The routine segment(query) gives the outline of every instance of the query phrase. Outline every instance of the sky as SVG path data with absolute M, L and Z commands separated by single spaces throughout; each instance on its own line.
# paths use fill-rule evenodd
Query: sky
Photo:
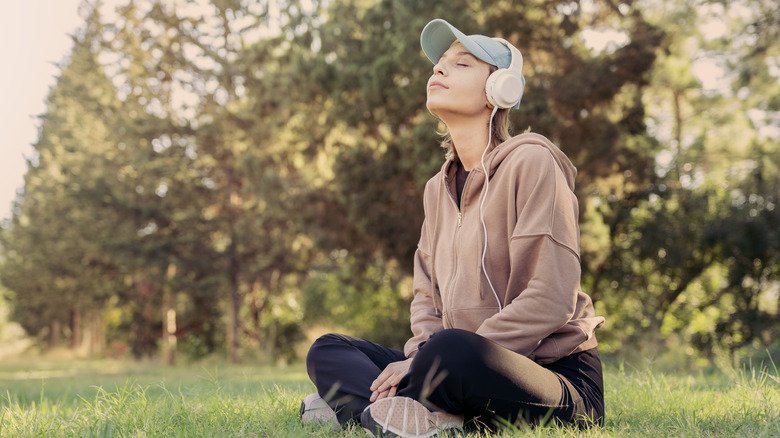
M 10 217 L 11 205 L 17 190 L 23 186 L 23 176 L 26 170 L 26 157 L 31 157 L 33 152 L 32 145 L 37 139 L 39 123 L 36 116 L 45 112 L 45 100 L 50 87 L 55 85 L 58 69 L 55 64 L 61 62 L 71 50 L 72 44 L 69 35 L 79 28 L 82 20 L 78 14 L 78 6 L 81 0 L 0 0 L 3 12 L 0 16 L 0 55 L 3 65 L 0 69 L 0 221 Z

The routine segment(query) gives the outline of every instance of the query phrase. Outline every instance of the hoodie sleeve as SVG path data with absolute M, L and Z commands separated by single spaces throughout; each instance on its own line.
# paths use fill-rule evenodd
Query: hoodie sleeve
M 536 148 L 530 153 L 524 154 L 522 160 L 517 162 L 515 176 L 515 205 L 517 221 L 511 234 L 509 246 L 510 270 L 506 293 L 505 306 L 502 311 L 485 320 L 478 329 L 477 333 L 509 349 L 533 358 L 533 353 L 540 344 L 570 321 L 574 315 L 579 291 L 580 272 L 578 214 L 577 200 L 568 183 L 566 176 L 550 152 L 541 148 Z M 571 352 L 560 352 L 560 357 Z
M 427 227 L 432 221 L 428 220 L 429 210 L 425 205 L 425 220 L 422 226 L 421 235 L 414 259 L 413 298 L 410 308 L 411 314 L 411 328 L 413 335 L 405 344 L 404 351 L 406 357 L 412 357 L 417 351 L 419 343 L 427 340 L 430 335 L 443 329 L 442 315 L 436 305 L 435 288 L 431 270 L 432 264 L 430 234 Z M 430 184 L 426 186 L 424 199 L 428 199 Z

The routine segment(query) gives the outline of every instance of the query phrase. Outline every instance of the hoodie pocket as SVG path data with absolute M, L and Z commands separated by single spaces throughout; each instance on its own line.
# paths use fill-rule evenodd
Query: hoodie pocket
M 448 320 L 452 321 L 453 327 L 474 332 L 481 326 L 484 321 L 496 314 L 499 310 L 497 306 L 487 306 L 483 307 L 475 307 L 451 309 L 449 312 L 449 316 Z

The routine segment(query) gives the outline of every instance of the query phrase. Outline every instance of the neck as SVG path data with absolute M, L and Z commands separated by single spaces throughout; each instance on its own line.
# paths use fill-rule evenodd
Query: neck
M 453 123 L 447 124 L 453 145 L 461 162 L 466 170 L 469 171 L 480 165 L 482 155 L 488 145 L 489 133 L 490 113 L 485 117 L 473 117 Z

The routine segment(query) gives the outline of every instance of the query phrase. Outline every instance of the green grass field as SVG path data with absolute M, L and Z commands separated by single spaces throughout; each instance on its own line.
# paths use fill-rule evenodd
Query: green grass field
M 0 437 L 271 437 L 334 436 L 329 430 L 300 424 L 298 410 L 301 398 L 313 390 L 302 365 L 279 368 L 206 364 L 170 367 L 155 363 L 127 363 L 103 361 L 53 361 L 38 360 L 0 363 Z M 607 363 L 605 376 L 607 415 L 605 427 L 583 431 L 557 427 L 507 428 L 497 433 L 471 433 L 471 437 L 516 436 L 560 437 L 780 437 L 780 376 L 776 368 L 723 369 L 712 373 L 672 374 L 632 369 Z M 355 428 L 336 435 L 341 437 L 366 436 L 361 429 Z

